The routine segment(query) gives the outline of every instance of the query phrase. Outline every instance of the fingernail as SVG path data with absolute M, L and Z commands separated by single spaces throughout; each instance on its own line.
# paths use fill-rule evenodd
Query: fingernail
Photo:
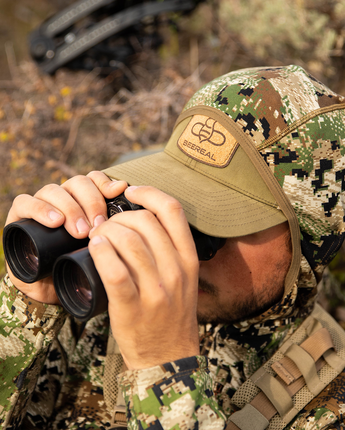
M 76 227 L 79 233 L 89 232 L 90 228 L 89 226 L 84 219 L 83 220 L 82 218 L 78 220 L 76 224 Z
M 95 217 L 93 225 L 95 227 L 99 226 L 101 224 L 106 221 L 105 217 L 101 215 L 99 215 Z
M 131 192 L 138 188 L 138 186 L 130 186 L 126 189 L 126 194 L 128 191 Z
M 60 217 L 61 219 L 61 214 L 54 211 L 50 211 L 48 214 L 49 218 L 53 221 L 58 220 Z
M 103 242 L 103 238 L 102 237 L 97 235 L 98 236 L 94 236 L 90 241 L 90 242 L 92 245 L 96 245 L 102 242 Z

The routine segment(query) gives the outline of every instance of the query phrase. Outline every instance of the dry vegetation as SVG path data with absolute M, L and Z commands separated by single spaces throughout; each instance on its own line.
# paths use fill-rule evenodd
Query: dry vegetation
M 42 74 L 28 57 L 18 59 L 18 45 L 8 42 L 0 64 L 5 64 L 10 74 L 0 81 L 0 162 L 3 170 L 0 179 L 0 221 L 2 225 L 13 198 L 20 193 L 33 193 L 44 184 L 50 182 L 60 183 L 73 175 L 107 167 L 116 161 L 121 154 L 154 147 L 167 141 L 174 123 L 184 104 L 200 85 L 233 69 L 262 65 L 300 64 L 337 91 L 345 94 L 345 77 L 344 73 L 345 7 L 343 0 L 277 0 L 271 3 L 264 0 L 210 0 L 199 6 L 193 14 L 179 19 L 179 31 L 166 27 L 162 30 L 165 42 L 160 50 L 140 52 L 128 67 L 124 65 L 112 76 L 100 77 L 97 70 L 90 73 L 59 70 L 53 77 Z M 339 320 L 345 321 L 342 311 L 345 280 L 342 255 L 334 265 L 333 272 L 337 280 L 338 288 L 327 288 L 324 301 L 336 313 Z M 0 8 L 0 25 L 2 7 L 16 4 L 24 6 L 32 12 L 38 3 L 45 5 L 47 11 L 53 2 L 25 0 L 14 2 L 6 0 Z M 25 27 L 37 27 L 37 14 L 33 18 Z M 65 6 L 67 2 L 55 1 L 58 6 Z
M 41 184 L 49 182 L 61 183 L 69 177 L 80 173 L 84 174 L 93 169 L 102 169 L 114 163 L 118 156 L 129 151 L 137 151 L 166 141 L 176 118 L 184 104 L 197 88 L 195 75 L 183 78 L 171 69 L 167 68 L 149 90 L 143 84 L 149 77 L 136 77 L 128 70 L 134 90 L 123 88 L 114 93 L 107 79 L 98 78 L 96 71 L 91 73 L 59 71 L 54 78 L 40 74 L 32 62 L 22 62 L 15 70 L 14 78 L 11 83 L 12 88 L 5 90 L 0 100 L 0 164 L 4 166 L 0 181 L 0 212 L 2 219 L 14 197 L 20 193 L 34 193 Z

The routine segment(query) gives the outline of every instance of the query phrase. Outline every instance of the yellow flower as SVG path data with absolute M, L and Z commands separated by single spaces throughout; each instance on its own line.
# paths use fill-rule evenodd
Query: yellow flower
M 60 105 L 55 108 L 54 117 L 57 121 L 69 121 L 72 117 L 72 113 L 69 111 L 65 109 L 65 107 Z
M 1 132 L 0 133 L 0 140 L 1 142 L 5 142 L 9 140 L 9 133 L 8 133 L 4 131 L 3 131 Z
M 62 97 L 66 97 L 70 95 L 71 93 L 71 87 L 67 86 L 63 87 L 60 91 L 60 93 Z

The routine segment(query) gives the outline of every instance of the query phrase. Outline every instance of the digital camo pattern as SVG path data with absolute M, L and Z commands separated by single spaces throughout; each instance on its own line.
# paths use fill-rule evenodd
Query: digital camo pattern
M 162 366 L 157 366 L 145 371 L 126 371 L 121 378 L 121 384 L 124 388 L 124 398 L 131 411 L 128 417 L 129 428 L 137 429 L 139 421 L 142 428 L 173 428 L 177 425 L 181 428 L 189 429 L 195 427 L 196 422 L 199 422 L 199 428 L 221 430 L 224 426 L 224 416 L 218 408 L 213 394 L 211 381 L 205 357 L 191 357 L 191 358 L 179 360 L 173 363 L 168 363 Z M 152 387 L 150 381 L 155 381 Z M 139 411 L 136 405 L 140 406 Z
M 224 426 L 230 415 L 236 410 L 231 403 L 231 399 L 236 390 L 277 351 L 287 337 L 295 331 L 310 312 L 315 301 L 315 289 L 303 289 L 299 292 L 297 304 L 294 288 L 291 293 L 261 316 L 240 324 L 209 326 L 200 328 L 201 338 L 200 349 L 202 354 L 208 359 L 208 366 L 205 371 L 211 381 L 213 397 L 207 406 L 212 409 L 216 403 L 215 416 L 219 416 L 219 409 L 225 417 Z M 138 371 L 128 371 L 122 376 L 120 383 L 125 389 L 124 396 L 129 407 L 130 413 L 127 418 L 132 430 L 154 428 L 160 429 L 173 428 L 164 426 L 165 418 L 164 414 L 170 414 L 177 410 L 181 407 L 181 396 L 186 395 L 183 413 L 179 418 L 179 428 L 188 429 L 195 427 L 186 425 L 186 416 L 193 416 L 194 411 L 197 406 L 192 402 L 186 401 L 191 397 L 200 396 L 199 388 L 190 382 L 191 376 L 189 371 L 182 371 L 177 375 L 171 372 L 171 363 L 151 369 Z M 199 376 L 202 370 L 201 356 L 195 364 L 195 356 L 183 361 L 184 369 L 191 369 L 195 366 L 194 370 Z M 166 392 L 155 387 L 163 385 L 172 390 L 171 398 L 166 398 Z M 210 424 L 202 421 L 196 421 L 199 429 L 208 429 Z M 221 428 L 219 420 L 215 420 L 212 428 Z M 212 393 L 205 390 L 203 394 L 208 395 Z M 176 398 L 177 389 L 180 395 Z M 166 410 L 167 403 L 171 408 Z M 144 410 L 146 415 L 142 414 Z
M 303 253 L 319 281 L 324 268 L 332 259 L 344 240 L 345 224 L 344 220 L 345 160 L 345 98 L 333 92 L 298 66 L 247 69 L 230 73 L 216 79 L 199 90 L 186 105 L 184 110 L 197 106 L 205 105 L 216 108 L 234 120 L 250 138 L 259 151 L 292 204 L 301 228 Z M 300 278 L 301 283 L 309 283 L 305 279 Z
M 109 319 L 107 313 L 92 319 L 84 326 L 69 317 L 65 319 L 66 315 L 61 307 L 45 305 L 30 299 L 17 291 L 7 276 L 1 284 L 0 365 L 1 388 L 0 395 L 0 428 L 28 430 L 32 428 L 43 429 L 87 429 L 91 428 L 104 429 L 109 428 L 111 416 L 105 404 L 103 394 L 103 377 L 107 343 L 109 331 Z
M 0 422 L 5 428 L 8 423 L 9 414 L 12 414 L 14 426 L 21 422 L 28 402 L 35 388 L 36 381 L 50 343 L 54 339 L 61 328 L 62 322 L 60 315 L 63 311 L 53 306 L 46 305 L 32 301 L 16 290 L 7 277 L 0 294 L 1 325 L 0 330 L 0 355 L 1 359 L 0 366 L 1 392 L 0 415 Z
M 157 430 L 222 429 L 226 427 L 226 419 L 233 411 L 230 398 L 248 377 L 273 355 L 284 341 L 310 313 L 315 299 L 317 282 L 323 269 L 341 244 L 344 232 L 343 190 L 344 186 L 344 127 L 343 98 L 333 93 L 297 66 L 279 68 L 253 69 L 231 73 L 214 81 L 202 89 L 191 99 L 186 108 L 202 104 L 215 107 L 233 118 L 251 138 L 290 200 L 296 212 L 301 228 L 303 254 L 299 278 L 294 286 L 280 302 L 258 317 L 232 325 L 201 327 L 201 355 L 138 371 L 128 371 L 119 376 L 127 408 L 128 427 L 133 430 Z M 106 313 L 91 320 L 84 326 L 65 316 L 59 307 L 38 304 L 19 293 L 5 277 L 0 294 L 1 318 L 0 325 L 0 374 L 2 383 L 0 390 L 0 429 L 110 429 L 111 414 L 104 400 L 102 383 L 109 330 L 109 321 Z M 331 430 L 344 428 L 345 376 L 343 372 L 322 392 L 287 426 L 285 430 Z
M 106 429 L 110 421 L 111 417 L 104 400 L 103 391 L 103 378 L 107 343 L 109 331 L 109 316 L 105 313 L 90 320 L 85 326 L 75 322 L 72 318 L 68 318 L 58 338 L 59 342 L 53 343 L 45 364 L 51 371 L 41 373 L 35 393 L 35 397 L 31 404 L 27 415 L 31 421 L 42 424 L 42 414 L 36 414 L 37 406 L 45 403 L 44 398 L 46 394 L 43 383 L 48 385 L 52 378 L 51 369 L 61 368 L 58 381 L 54 377 L 55 387 L 53 408 L 51 416 L 44 417 L 44 422 L 48 424 L 47 429 L 87 429 L 91 428 Z
M 344 102 L 344 97 L 335 93 L 298 66 L 293 65 L 285 67 L 259 68 L 245 69 L 229 73 L 218 78 L 205 85 L 195 93 L 185 107 L 184 111 L 192 107 L 203 105 L 213 107 L 223 112 L 230 117 L 242 127 L 243 131 L 251 137 L 255 146 L 259 147 L 262 143 L 271 139 L 276 139 L 282 131 L 315 110 Z
M 305 430 L 324 429 L 335 429 L 340 430 L 344 428 L 345 416 L 345 372 L 343 372 L 335 379 L 314 399 L 310 402 L 293 422 L 287 428 L 287 430 L 297 430 L 301 429 Z
M 141 371 L 128 371 L 121 375 L 121 383 L 128 408 L 128 428 L 133 429 L 224 429 L 226 424 L 226 418 L 232 413 L 231 398 L 238 387 L 279 348 L 284 339 L 298 327 L 306 312 L 304 305 L 299 309 L 294 300 L 292 310 L 287 318 L 287 302 L 285 298 L 275 309 L 276 319 L 260 321 L 246 327 L 238 326 L 215 326 L 201 327 L 201 357 L 192 357 Z M 108 317 L 106 313 L 91 320 L 84 326 L 68 317 L 56 339 L 50 330 L 45 330 L 45 336 L 39 344 L 41 348 L 34 351 L 31 334 L 23 333 L 22 339 L 29 349 L 33 348 L 32 359 L 29 364 L 25 355 L 15 352 L 4 351 L 0 365 L 1 380 L 12 381 L 9 391 L 6 383 L 0 388 L 1 429 L 71 429 L 75 430 L 98 429 L 110 429 L 111 414 L 104 401 L 102 384 L 109 327 Z M 315 405 L 304 410 L 297 419 L 297 424 L 286 429 L 304 430 L 311 429 L 311 421 L 321 429 L 331 429 L 330 423 L 337 425 L 343 422 L 342 412 L 345 401 L 345 376 L 341 375 L 314 401 Z M 18 293 L 6 277 L 2 285 L 2 303 L 11 304 L 2 310 L 1 333 L 18 331 L 29 312 L 29 307 L 39 305 Z M 65 317 L 59 307 L 50 306 L 50 327 L 54 329 L 61 326 Z M 312 301 L 311 290 L 303 289 L 300 304 Z M 36 322 L 34 311 L 30 326 L 35 327 L 41 324 L 41 316 Z M 21 296 L 21 307 L 13 308 L 12 303 Z M 13 357 L 20 369 L 19 373 L 13 363 Z M 17 315 L 13 324 L 13 313 Z

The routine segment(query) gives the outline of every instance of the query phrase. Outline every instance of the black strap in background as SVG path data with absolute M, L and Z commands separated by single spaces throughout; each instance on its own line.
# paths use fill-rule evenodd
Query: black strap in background
M 84 17 L 102 7 L 114 3 L 116 4 L 116 0 L 82 0 L 72 5 L 45 22 L 29 36 L 30 50 L 32 55 L 38 63 L 40 68 L 45 72 L 51 74 L 61 67 L 73 60 L 89 49 L 108 38 L 136 24 L 138 24 L 146 17 L 153 17 L 165 12 L 184 11 L 188 11 L 194 9 L 198 1 L 192 0 L 169 0 L 161 2 L 153 2 L 143 3 L 130 7 L 105 18 L 92 26 L 84 33 L 74 37 L 67 38 L 61 45 L 57 47 L 53 37 L 70 27 L 79 20 Z
M 85 17 L 100 8 L 115 2 L 112 0 L 79 0 L 68 7 L 57 13 L 52 17 L 43 23 L 40 30 L 41 34 L 43 34 L 48 37 L 52 37 L 66 29 L 72 25 L 79 20 Z

